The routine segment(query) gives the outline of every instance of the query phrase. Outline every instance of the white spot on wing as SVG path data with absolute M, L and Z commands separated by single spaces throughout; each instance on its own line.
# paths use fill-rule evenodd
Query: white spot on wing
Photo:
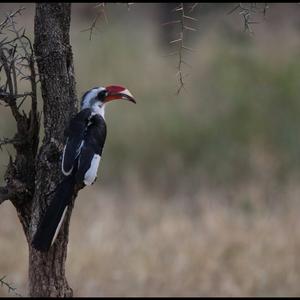
M 84 181 L 84 182 L 86 185 L 90 185 L 95 181 L 97 174 L 98 167 L 102 156 L 95 154 L 91 162 L 90 168 L 88 170 L 85 174 Z

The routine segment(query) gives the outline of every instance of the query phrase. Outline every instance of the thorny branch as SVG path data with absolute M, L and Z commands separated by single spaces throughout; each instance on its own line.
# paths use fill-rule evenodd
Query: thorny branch
M 194 10 L 198 5 L 200 3 L 194 3 L 191 7 L 190 12 L 189 10 L 190 13 L 194 11 Z
M 179 84 L 177 91 L 177 96 L 181 91 L 182 89 L 186 90 L 185 86 L 185 82 L 184 78 L 189 75 L 183 72 L 184 66 L 191 67 L 185 60 L 183 57 L 185 51 L 195 51 L 191 48 L 185 45 L 185 31 L 198 31 L 194 27 L 188 26 L 187 22 L 188 20 L 193 22 L 198 21 L 196 18 L 187 15 L 186 9 L 184 3 L 180 3 L 178 7 L 177 7 L 172 11 L 178 13 L 178 19 L 162 24 L 163 26 L 176 24 L 180 27 L 179 31 L 179 35 L 178 39 L 173 40 L 168 43 L 178 45 L 178 50 L 168 55 L 177 55 L 178 57 L 177 74 L 176 74 Z M 198 3 L 193 3 L 190 12 L 194 10 Z
M 239 13 L 242 19 L 244 27 L 244 31 L 253 34 L 252 25 L 253 24 L 257 24 L 261 22 L 257 21 L 254 21 L 252 17 L 258 13 L 260 13 L 263 17 L 264 20 L 266 18 L 266 14 L 269 7 L 268 3 L 238 3 L 238 4 L 234 6 L 234 8 L 230 10 L 227 14 L 231 14 L 236 11 L 238 10 Z
M 20 8 L 14 12 L 13 12 L 6 16 L 5 20 L 4 21 L 0 23 L 0 32 L 7 26 L 8 22 L 12 19 L 17 15 L 21 15 L 21 13 L 25 8 L 26 7 L 22 7 Z
M 130 6 L 134 4 L 135 3 L 127 3 L 127 8 L 129 12 L 130 10 Z
M 37 115 L 36 82 L 36 74 L 34 62 L 34 57 L 32 44 L 29 38 L 27 37 L 23 28 L 17 29 L 14 18 L 17 14 L 21 14 L 21 11 L 25 8 L 19 8 L 16 12 L 8 14 L 5 19 L 0 25 L 0 34 L 5 36 L 0 42 L 0 76 L 7 79 L 5 81 L 1 80 L 0 93 L 0 103 L 3 102 L 10 107 L 11 111 L 17 122 L 17 125 L 22 125 L 26 117 L 25 112 L 21 113 L 19 109 L 27 97 L 30 96 L 32 101 L 32 110 L 31 115 Z M 22 80 L 29 80 L 31 89 L 30 92 L 18 94 L 18 81 Z M 17 106 L 17 100 L 21 99 L 20 103 Z
M 0 25 L 0 36 L 5 37 L 0 40 L 0 103 L 9 107 L 17 123 L 17 132 L 13 138 L 4 138 L 0 139 L 0 150 L 2 150 L 2 146 L 9 144 L 13 145 L 17 151 L 16 161 L 20 153 L 24 158 L 24 149 L 29 145 L 33 145 L 36 141 L 38 137 L 39 121 L 39 115 L 37 111 L 37 76 L 35 68 L 35 62 L 33 49 L 31 41 L 25 32 L 25 28 L 17 28 L 15 19 L 16 15 L 20 15 L 24 8 L 21 8 L 16 11 L 6 15 L 5 19 Z M 0 205 L 4 200 L 13 199 L 19 193 L 25 192 L 27 187 L 11 174 L 6 182 L 8 186 L 0 187 Z M 20 109 L 27 97 L 31 97 L 31 109 L 28 116 L 23 110 L 21 113 Z M 18 85 L 23 80 L 29 83 L 25 86 L 29 89 L 23 93 Z M 8 170 L 14 170 L 14 163 L 11 156 Z
M 97 26 L 97 24 L 103 20 L 105 21 L 105 24 L 108 24 L 108 20 L 106 12 L 106 3 L 102 2 L 103 3 L 99 3 L 94 7 L 95 9 L 95 16 L 91 24 L 91 26 L 86 29 L 85 29 L 80 32 L 89 32 L 89 38 L 91 41 L 93 33 L 98 29 Z M 131 6 L 135 3 L 125 3 L 127 7 L 127 10 L 130 11 Z
M 179 19 L 162 24 L 163 26 L 176 24 L 180 26 L 179 38 L 174 40 L 169 43 L 171 44 L 178 45 L 178 50 L 168 55 L 178 55 L 177 75 L 176 73 L 179 84 L 177 94 L 179 94 L 183 88 L 186 91 L 184 78 L 189 74 L 184 74 L 183 70 L 184 66 L 189 68 L 190 66 L 183 57 L 183 52 L 188 51 L 195 51 L 191 48 L 185 45 L 185 31 L 197 31 L 194 27 L 187 24 L 189 22 L 193 22 L 198 21 L 197 19 L 192 17 L 187 14 L 186 9 L 184 3 L 180 3 L 173 11 L 179 14 L 178 18 Z M 107 25 L 108 22 L 106 14 L 106 7 L 104 1 L 103 3 L 99 3 L 95 6 L 96 10 L 96 14 L 92 23 L 90 27 L 86 29 L 82 30 L 82 32 L 89 31 L 89 39 L 91 40 L 94 32 L 97 28 L 96 26 L 99 21 L 104 19 Z M 193 12 L 199 3 L 192 3 L 190 8 L 189 13 Z M 127 9 L 130 10 L 130 6 L 135 3 L 127 3 Z
M 105 8 L 105 3 L 103 2 L 104 3 L 100 3 L 95 6 L 96 11 L 94 19 L 90 27 L 86 29 L 82 30 L 82 32 L 90 31 L 89 32 L 89 37 L 90 41 L 92 39 L 92 35 L 93 33 L 97 28 L 96 26 L 98 22 L 104 19 L 107 25 L 108 21 Z M 128 8 L 129 10 L 129 5 Z
M 6 186 L 1 186 L 0 189 L 0 204 L 7 200 L 11 200 L 15 198 L 16 197 L 18 193 L 23 195 L 29 192 L 25 184 L 20 181 L 16 179 L 12 179 L 10 183 Z
M 0 278 L 0 284 L 2 288 L 4 286 L 8 288 L 8 292 L 11 293 L 9 292 L 13 292 L 15 295 L 16 296 L 22 297 L 22 295 L 17 292 L 17 289 L 10 284 L 5 281 L 6 276 L 2 276 L 4 277 Z
M 4 139 L 0 139 L 0 150 L 3 150 L 1 149 L 3 145 L 12 144 L 21 144 L 22 142 L 21 140 L 14 138 L 15 139 L 6 138 L 2 138 Z

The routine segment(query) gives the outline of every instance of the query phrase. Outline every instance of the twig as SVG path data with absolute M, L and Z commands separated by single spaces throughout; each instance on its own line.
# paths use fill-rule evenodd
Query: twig
M 6 16 L 5 22 L 2 22 L 2 33 L 6 30 L 14 33 L 15 37 L 8 39 L 3 39 L 1 44 L 0 42 L 0 61 L 3 68 L 6 79 L 5 85 L 0 91 L 0 99 L 9 105 L 14 116 L 17 122 L 18 128 L 24 128 L 27 117 L 26 114 L 18 112 L 28 95 L 31 98 L 30 126 L 28 130 L 29 135 L 34 131 L 33 128 L 37 123 L 38 118 L 37 105 L 37 76 L 35 68 L 35 61 L 33 47 L 30 39 L 26 36 L 24 28 L 17 28 L 13 17 L 18 13 L 13 13 Z M 31 92 L 22 94 L 18 94 L 18 88 L 17 83 L 18 79 L 21 80 L 25 79 L 30 81 L 31 87 Z M 17 106 L 16 101 L 19 98 L 23 98 Z M 21 10 L 17 11 L 20 13 Z
M 194 11 L 194 10 L 198 5 L 200 3 L 194 3 L 191 8 L 189 12 L 190 12 L 190 13 Z
M 4 280 L 6 277 L 7 276 L 2 276 L 4 277 L 0 278 L 0 281 L 1 287 L 6 286 L 8 289 L 9 294 L 11 292 L 13 292 L 16 296 L 21 297 L 22 297 L 22 295 L 18 293 L 16 288 L 11 285 Z
M 0 139 L 0 150 L 3 145 L 12 144 L 22 144 L 25 142 L 22 140 L 14 138 L 12 139 L 6 138 L 2 138 L 4 139 Z
M 235 5 L 231 10 L 227 12 L 228 15 L 238 10 L 243 22 L 244 27 L 244 31 L 249 33 L 252 34 L 254 33 L 251 26 L 252 24 L 256 24 L 260 23 L 259 21 L 255 21 L 253 20 L 253 16 L 258 12 L 262 14 L 263 18 L 264 21 L 266 17 L 267 10 L 270 6 L 266 3 L 265 2 L 262 8 L 258 6 L 257 7 L 257 3 L 251 3 L 247 5 L 248 4 L 242 3 L 238 3 L 240 4 Z
M 29 92 L 21 94 L 12 95 L 4 91 L 0 88 L 0 100 L 1 100 L 8 103 L 11 101 L 17 100 L 19 98 L 28 97 L 26 96 L 31 96 L 32 94 L 33 93 Z
M 8 59 L 4 53 L 3 49 L 0 48 L 0 60 L 4 68 L 6 76 L 8 89 L 9 89 L 10 99 L 14 99 L 13 95 L 15 94 L 11 74 L 13 71 L 9 65 L 8 63 Z M 15 118 L 17 122 L 21 122 L 22 117 L 17 108 L 15 101 L 11 101 L 8 103 L 11 109 L 12 113 Z
M 130 6 L 134 4 L 135 3 L 127 3 L 127 8 L 129 12 L 130 10 Z
M 89 31 L 89 40 L 93 39 L 92 38 L 92 35 L 96 28 L 98 21 L 102 19 L 103 16 L 106 23 L 107 25 L 108 21 L 105 8 L 105 3 L 103 2 L 104 3 L 100 3 L 94 7 L 96 8 L 100 8 L 96 13 L 96 15 L 91 25 L 91 26 L 86 29 L 85 29 L 80 32 L 84 32 Z
M 7 27 L 7 24 L 9 20 L 10 19 L 14 18 L 17 14 L 21 14 L 21 11 L 25 9 L 25 7 L 20 7 L 19 9 L 14 12 L 10 13 L 5 19 L 1 24 L 0 22 L 0 30 L 2 30 L 6 25 Z
M 184 18 L 184 3 L 181 3 L 179 9 L 180 13 L 181 11 L 181 16 L 180 21 L 181 31 L 180 33 L 181 39 L 178 54 L 179 56 L 178 67 L 178 75 L 179 87 L 177 91 L 177 95 L 179 94 L 182 88 L 184 88 L 184 84 L 182 69 L 182 63 L 183 59 L 182 57 L 184 42 L 183 44 L 184 32 L 184 25 L 185 27 Z
M 0 25 L 0 34 L 5 36 L 0 40 L 0 74 L 1 78 L 0 95 L 0 104 L 8 105 L 16 121 L 17 131 L 14 137 L 10 139 L 6 138 L 0 139 L 0 151 L 4 145 L 12 144 L 16 151 L 16 156 L 14 161 L 9 153 L 9 163 L 4 178 L 7 186 L 0 187 L 0 204 L 7 200 L 14 202 L 19 200 L 21 195 L 27 198 L 26 194 L 31 195 L 31 187 L 17 178 L 23 165 L 24 153 L 26 158 L 36 154 L 38 145 L 39 124 L 40 122 L 39 115 L 37 111 L 37 99 L 36 95 L 37 87 L 37 78 L 34 52 L 31 41 L 26 35 L 24 28 L 18 28 L 14 19 L 17 14 L 21 14 L 21 8 L 17 12 L 8 14 L 5 19 Z M 28 79 L 31 84 L 29 91 L 22 93 L 18 91 L 18 81 L 23 78 Z M 29 95 L 31 98 L 31 109 L 28 116 L 24 111 L 19 110 Z M 2 277 L 0 284 L 9 287 Z M 30 154 L 27 156 L 27 150 L 24 150 L 30 148 Z M 14 288 L 10 288 L 9 291 L 14 291 Z M 14 294 L 21 296 L 17 293 Z
M 176 75 L 177 79 L 179 85 L 177 91 L 177 96 L 183 89 L 186 91 L 188 90 L 185 87 L 185 82 L 184 78 L 189 75 L 183 73 L 184 66 L 191 67 L 191 65 L 185 61 L 183 57 L 185 51 L 193 52 L 195 50 L 185 45 L 185 32 L 187 31 L 194 32 L 198 30 L 187 23 L 187 21 L 197 22 L 199 20 L 187 14 L 186 9 L 184 3 L 180 3 L 179 5 L 175 7 L 172 11 L 178 14 L 178 19 L 166 22 L 161 25 L 164 26 L 172 25 L 179 26 L 179 34 L 178 38 L 173 40 L 168 43 L 171 45 L 177 45 L 177 51 L 171 53 L 164 56 L 170 56 L 177 55 L 178 57 L 177 71 Z M 197 7 L 198 3 L 194 3 L 191 8 L 189 12 L 191 12 Z

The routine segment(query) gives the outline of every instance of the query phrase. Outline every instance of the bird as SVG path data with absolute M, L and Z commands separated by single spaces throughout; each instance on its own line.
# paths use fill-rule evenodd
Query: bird
M 107 103 L 113 100 L 127 100 L 131 102 L 136 103 L 135 99 L 128 89 L 120 85 L 111 85 L 104 87 L 94 87 L 83 94 L 80 106 L 80 110 L 71 120 L 68 127 L 64 132 L 65 140 L 61 162 L 61 171 L 63 175 L 63 180 L 56 187 L 54 196 L 43 216 L 32 239 L 32 245 L 37 251 L 47 252 L 54 243 L 58 234 L 73 196 L 75 185 L 86 186 L 90 186 L 95 182 L 99 165 L 101 160 L 107 132 L 105 120 L 105 108 Z

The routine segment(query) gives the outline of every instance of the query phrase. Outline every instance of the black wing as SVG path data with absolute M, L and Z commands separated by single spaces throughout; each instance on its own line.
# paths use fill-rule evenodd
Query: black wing
M 103 149 L 106 137 L 106 125 L 104 120 L 100 115 L 95 115 L 90 119 L 91 123 L 88 128 L 80 154 L 78 162 L 78 169 L 76 175 L 76 183 L 83 183 L 87 185 L 91 185 L 95 181 L 97 174 L 98 167 L 100 162 Z
M 91 110 L 88 108 L 79 112 L 71 121 L 68 130 L 66 131 L 67 139 L 66 144 L 64 148 L 62 162 L 62 171 L 66 176 L 70 175 L 74 167 L 74 163 L 76 159 L 80 153 L 80 150 L 83 144 L 84 137 L 88 126 L 89 120 L 91 116 Z

